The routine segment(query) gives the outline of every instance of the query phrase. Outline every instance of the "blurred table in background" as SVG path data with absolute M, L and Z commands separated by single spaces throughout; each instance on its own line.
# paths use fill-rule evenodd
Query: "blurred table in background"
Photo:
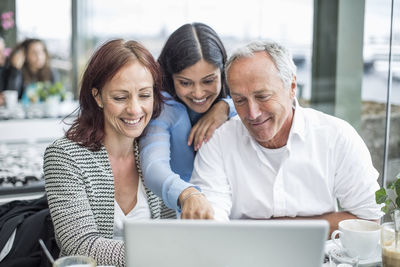
M 4 108 L 0 108 L 0 204 L 16 199 L 22 199 L 38 197 L 44 194 L 43 159 L 44 152 L 47 146 L 54 140 L 63 136 L 75 117 L 70 117 L 66 119 L 62 117 L 46 117 L 45 113 L 36 112 L 42 117 L 27 118 L 26 108 L 24 111 L 21 106 L 11 111 Z M 76 106 L 71 104 L 64 112 L 64 116 L 70 114 Z M 13 116 L 4 116 L 8 114 L 13 114 Z

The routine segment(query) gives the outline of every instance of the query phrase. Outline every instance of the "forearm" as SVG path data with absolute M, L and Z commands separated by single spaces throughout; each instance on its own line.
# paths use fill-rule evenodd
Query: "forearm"
M 230 98 L 223 98 L 225 99 L 221 99 L 229 106 L 228 115 L 229 119 L 230 118 L 236 115 L 237 115 L 237 113 L 235 107 L 233 103 L 233 100 Z
M 319 220 L 317 219 L 329 221 L 328 222 L 330 226 L 329 235 L 330 236 L 332 232 L 338 229 L 338 223 L 343 220 L 350 219 L 362 219 L 348 212 L 329 212 L 331 213 L 326 213 L 321 215 L 311 216 L 307 216 L 287 217 L 273 217 L 270 219 L 280 219 L 299 220 L 303 220 L 312 219 Z M 378 220 L 374 220 L 372 221 L 379 222 L 379 220 Z

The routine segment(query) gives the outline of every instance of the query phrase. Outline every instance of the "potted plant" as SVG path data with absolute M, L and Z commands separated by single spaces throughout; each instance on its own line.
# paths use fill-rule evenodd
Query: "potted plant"
M 50 117 L 57 117 L 59 114 L 60 102 L 61 100 L 62 102 L 65 97 L 65 91 L 62 83 L 60 82 L 53 83 L 47 82 L 38 82 L 36 85 L 36 93 L 41 101 L 45 103 L 44 105 L 45 109 L 44 111 L 47 116 Z
M 382 261 L 383 267 L 396 266 L 400 266 L 400 241 L 399 243 L 400 235 L 399 231 L 400 229 L 400 173 L 396 176 L 396 180 L 388 185 L 387 189 L 383 188 L 383 187 L 376 191 L 375 195 L 376 199 L 376 203 L 383 204 L 382 210 L 385 214 L 389 214 L 394 222 L 384 223 L 382 226 L 381 233 Z

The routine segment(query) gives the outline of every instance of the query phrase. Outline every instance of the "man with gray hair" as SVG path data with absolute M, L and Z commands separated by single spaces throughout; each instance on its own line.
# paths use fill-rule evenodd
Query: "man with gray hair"
M 203 145 L 196 156 L 191 182 L 201 188 L 214 210 L 214 218 L 223 220 L 232 219 L 306 219 L 325 219 L 329 221 L 332 231 L 337 228 L 337 223 L 343 219 L 358 218 L 377 221 L 383 215 L 375 201 L 375 191 L 380 188 L 377 182 L 378 173 L 373 166 L 370 154 L 364 142 L 354 129 L 345 121 L 312 109 L 301 107 L 296 98 L 296 69 L 289 51 L 280 45 L 272 42 L 254 42 L 235 52 L 226 64 L 226 75 L 231 94 L 238 116 L 233 118 L 216 130 L 209 142 Z M 338 200 L 344 211 L 338 211 Z

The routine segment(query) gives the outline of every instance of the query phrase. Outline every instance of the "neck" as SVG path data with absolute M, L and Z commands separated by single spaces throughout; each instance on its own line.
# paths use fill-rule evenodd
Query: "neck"
M 259 144 L 263 146 L 270 149 L 275 149 L 280 148 L 286 145 L 288 140 L 291 128 L 293 122 L 294 114 L 295 110 L 292 108 L 287 117 L 280 130 L 278 131 L 273 139 L 265 143 L 261 143 Z
M 120 158 L 125 158 L 132 157 L 134 153 L 133 154 L 134 146 L 134 139 L 130 139 L 126 138 L 122 140 L 114 137 L 109 136 L 105 135 L 107 136 L 104 139 L 104 145 L 106 149 L 108 154 L 113 157 Z

